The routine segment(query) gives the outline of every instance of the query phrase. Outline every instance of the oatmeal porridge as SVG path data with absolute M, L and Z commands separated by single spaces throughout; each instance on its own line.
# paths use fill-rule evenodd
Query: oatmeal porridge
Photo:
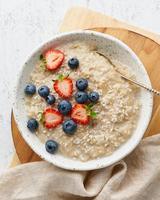
M 25 89 L 26 96 L 25 101 L 26 109 L 29 120 L 27 125 L 30 130 L 35 132 L 37 136 L 46 146 L 46 150 L 50 153 L 58 152 L 70 158 L 86 161 L 112 154 L 122 144 L 129 139 L 136 125 L 140 107 L 137 96 L 139 91 L 137 87 L 123 79 L 119 75 L 111 64 L 108 59 L 98 54 L 93 47 L 86 43 L 76 41 L 58 47 L 59 50 L 49 49 L 45 54 L 41 55 L 39 60 L 30 76 L 30 82 Z M 134 77 L 124 66 L 118 65 L 121 72 L 129 77 Z

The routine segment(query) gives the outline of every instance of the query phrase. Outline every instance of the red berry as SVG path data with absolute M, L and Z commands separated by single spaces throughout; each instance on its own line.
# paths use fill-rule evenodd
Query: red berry
M 74 105 L 74 106 L 71 113 L 71 117 L 75 122 L 80 124 L 84 124 L 84 125 L 89 123 L 89 115 L 88 117 L 87 112 L 84 104 L 78 104 Z
M 44 114 L 44 123 L 45 127 L 49 129 L 50 128 L 54 128 L 60 124 L 62 123 L 63 119 L 63 117 L 60 112 L 52 108 L 48 108 L 44 111 L 43 116 Z
M 57 80 L 55 81 L 53 86 L 55 91 L 59 94 L 59 96 L 63 98 L 67 98 L 71 97 L 73 90 L 73 84 L 71 79 L 69 78 L 65 78 L 62 80 Z
M 44 57 L 46 62 L 46 68 L 51 71 L 55 70 L 60 67 L 64 59 L 64 55 L 63 52 L 59 51 L 61 50 L 50 49 L 44 53 Z

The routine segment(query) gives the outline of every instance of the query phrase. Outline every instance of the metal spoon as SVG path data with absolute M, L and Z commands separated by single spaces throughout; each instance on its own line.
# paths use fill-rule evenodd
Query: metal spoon
M 156 95 L 160 96 L 160 92 L 143 84 L 134 80 L 131 79 L 127 77 L 120 72 L 118 70 L 116 66 L 115 67 L 115 63 L 114 65 L 111 60 L 102 53 L 101 53 L 97 51 L 96 52 L 96 53 L 106 58 L 109 62 L 114 68 L 116 71 L 117 72 L 119 73 L 122 78 L 135 84 L 138 85 L 138 86 L 143 88 L 150 92 L 155 94 Z

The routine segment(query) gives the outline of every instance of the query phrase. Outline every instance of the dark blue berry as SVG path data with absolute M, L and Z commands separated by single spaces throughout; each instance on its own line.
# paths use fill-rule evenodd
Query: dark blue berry
M 88 87 L 88 81 L 86 79 L 82 78 L 80 80 L 79 78 L 76 82 L 76 86 L 78 90 L 83 91 Z
M 25 94 L 28 95 L 32 95 L 36 93 L 36 86 L 32 84 L 27 84 L 24 90 Z
M 52 154 L 54 154 L 58 149 L 58 143 L 56 141 L 52 140 L 48 140 L 45 144 L 46 151 Z
M 82 91 L 78 91 L 75 95 L 75 98 L 76 102 L 82 104 L 87 102 L 88 100 L 88 94 L 87 93 Z
M 58 105 L 58 109 L 61 114 L 65 115 L 69 114 L 70 110 L 71 112 L 72 106 L 70 102 L 66 100 L 62 100 Z
M 72 120 L 70 119 L 63 122 L 63 131 L 68 135 L 72 135 L 76 132 L 77 128 L 77 124 Z
M 97 102 L 99 100 L 99 96 L 98 92 L 90 92 L 88 96 L 89 100 L 92 102 Z
M 68 60 L 68 66 L 72 69 L 77 69 L 79 65 L 79 60 L 76 58 L 74 57 Z
M 45 98 L 49 95 L 50 91 L 50 89 L 46 86 L 42 86 L 38 89 L 38 93 L 41 97 Z
M 52 105 L 54 104 L 56 100 L 54 95 L 49 94 L 46 98 L 46 100 L 47 104 Z
M 39 125 L 36 119 L 32 118 L 28 120 L 27 125 L 28 129 L 32 132 L 35 132 L 38 128 Z

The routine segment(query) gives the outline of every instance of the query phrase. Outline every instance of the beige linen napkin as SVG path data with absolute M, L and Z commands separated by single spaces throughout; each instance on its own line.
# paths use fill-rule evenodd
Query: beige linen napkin
M 9 170 L 0 177 L 0 200 L 92 200 L 160 200 L 160 135 L 157 135 L 144 139 L 134 152 L 127 157 L 125 159 L 110 167 L 93 171 L 83 172 L 69 171 L 58 168 L 44 161 L 25 164 Z

